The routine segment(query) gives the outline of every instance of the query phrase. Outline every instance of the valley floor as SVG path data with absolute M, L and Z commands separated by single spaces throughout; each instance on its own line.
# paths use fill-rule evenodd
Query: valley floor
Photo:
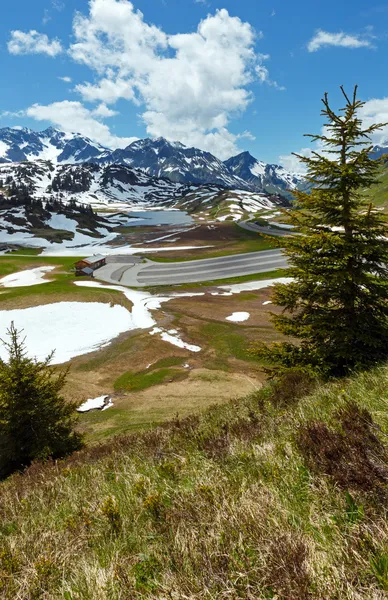
M 73 271 L 74 257 L 25 256 L 15 253 L 0 258 L 0 272 L 5 278 L 0 284 L 0 337 L 4 337 L 12 319 L 17 327 L 24 329 L 30 353 L 42 359 L 52 350 L 56 350 L 54 362 L 61 363 L 70 359 L 71 368 L 65 393 L 67 398 L 81 404 L 87 400 L 106 394 L 113 397 L 113 407 L 105 411 L 97 411 L 81 415 L 80 426 L 90 441 L 99 440 L 114 433 L 146 427 L 170 418 L 176 414 L 185 415 L 200 411 L 214 402 L 224 402 L 259 388 L 264 378 L 260 366 L 250 354 L 250 346 L 254 341 L 278 339 L 269 320 L 270 278 L 282 275 L 281 271 L 248 277 L 252 281 L 243 283 L 246 278 L 226 280 L 213 285 L 208 283 L 151 289 L 142 291 L 76 278 Z M 246 313 L 244 321 L 234 322 L 234 313 Z

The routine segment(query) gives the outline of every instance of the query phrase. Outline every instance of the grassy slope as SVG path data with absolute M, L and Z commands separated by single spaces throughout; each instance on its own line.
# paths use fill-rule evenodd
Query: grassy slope
M 25 476 L 16 476 L 0 485 L 0 580 L 2 598 L 89 600 L 110 600 L 146 598 L 175 599 L 254 599 L 275 598 L 288 600 L 359 599 L 383 600 L 388 590 L 388 566 L 387 487 L 371 478 L 367 486 L 360 485 L 374 470 L 376 455 L 368 455 L 372 468 L 362 473 L 363 449 L 375 435 L 388 435 L 387 409 L 388 367 L 322 388 L 294 403 L 289 384 L 278 391 L 268 389 L 186 420 L 178 421 L 147 433 L 112 440 L 104 446 L 91 448 L 56 467 L 35 465 Z M 335 477 L 330 477 L 307 459 L 307 446 L 296 444 L 313 419 L 339 430 L 339 417 L 335 414 L 352 399 L 370 412 L 376 424 L 367 435 L 365 413 L 358 428 L 354 418 L 347 421 L 344 439 L 336 452 L 327 455 Z M 350 470 L 349 457 L 341 453 L 361 433 L 361 444 L 351 456 L 350 462 L 363 478 L 344 485 L 344 477 Z M 327 432 L 320 438 L 323 445 L 334 436 Z
M 388 157 L 386 156 L 382 161 L 377 183 L 375 186 L 373 186 L 367 190 L 364 190 L 363 194 L 367 200 L 373 202 L 376 206 L 384 209 L 384 212 L 388 213 Z

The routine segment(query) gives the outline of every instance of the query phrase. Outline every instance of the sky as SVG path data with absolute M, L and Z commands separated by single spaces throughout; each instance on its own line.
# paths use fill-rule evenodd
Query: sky
M 178 0 L 6 0 L 0 24 L 0 62 L 1 66 L 0 127 L 21 126 L 41 130 L 51 125 L 59 129 L 78 132 L 109 148 L 124 147 L 136 139 L 147 137 L 162 137 L 210 151 L 223 160 L 246 150 L 258 159 L 299 170 L 293 151 L 309 154 L 311 148 L 303 133 L 319 133 L 323 124 L 320 114 L 322 94 L 327 91 L 335 109 L 342 106 L 340 84 L 350 91 L 358 83 L 360 98 L 366 101 L 360 115 L 366 123 L 388 121 L 388 84 L 386 71 L 388 43 L 388 2 L 355 0 Z M 388 126 L 374 136 L 373 142 L 384 143 L 388 140 Z

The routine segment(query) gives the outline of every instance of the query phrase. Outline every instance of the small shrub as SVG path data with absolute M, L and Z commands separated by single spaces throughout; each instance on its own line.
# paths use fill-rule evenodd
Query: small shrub
M 104 515 L 108 522 L 113 532 L 113 533 L 117 534 L 121 532 L 122 526 L 122 521 L 120 513 L 115 500 L 111 495 L 105 501 L 101 509 L 102 514 Z
M 137 563 L 133 567 L 132 571 L 136 581 L 136 589 L 142 592 L 155 592 L 158 586 L 156 581 L 160 567 L 158 561 L 154 557 L 150 556 L 140 555 Z
M 377 581 L 380 588 L 388 592 L 388 553 L 383 553 L 377 552 L 373 557 L 371 561 L 371 570 Z
M 145 498 L 144 503 L 144 508 L 156 519 L 160 518 L 164 512 L 164 505 L 162 497 L 159 493 L 155 493 L 150 495 Z
M 388 454 L 386 449 L 372 429 L 377 429 L 369 412 L 361 409 L 355 403 L 351 402 L 335 415 L 339 426 L 339 431 L 330 430 L 325 423 L 318 421 L 311 422 L 302 428 L 298 435 L 297 444 L 308 465 L 312 470 L 332 477 L 337 484 L 344 488 L 357 488 L 367 492 L 374 489 L 383 489 L 388 482 L 388 473 L 387 464 Z
M 295 368 L 284 371 L 277 380 L 272 383 L 269 399 L 275 408 L 282 408 L 294 405 L 296 404 L 298 400 L 312 392 L 317 384 L 317 379 L 312 374 L 305 370 Z
M 229 435 L 228 428 L 225 424 L 223 427 L 223 432 L 217 436 L 218 435 L 211 435 L 203 439 L 200 443 L 200 448 L 205 452 L 206 456 L 212 459 L 219 460 L 225 457 L 229 452 L 230 444 L 230 440 Z
M 259 436 L 263 428 L 262 423 L 256 414 L 252 410 L 250 410 L 247 418 L 240 418 L 236 421 L 230 424 L 229 429 L 230 433 L 236 437 L 242 440 L 249 441 Z
M 35 563 L 35 579 L 30 590 L 30 595 L 27 597 L 33 600 L 40 600 L 46 597 L 45 592 L 54 587 L 59 583 L 60 575 L 60 571 L 58 567 L 51 558 L 43 557 Z
M 269 552 L 266 564 L 266 582 L 269 589 L 275 593 L 274 597 L 284 600 L 306 600 L 311 597 L 308 590 L 310 581 L 307 569 L 308 550 L 303 540 L 297 535 L 283 534 L 273 540 L 269 548 Z

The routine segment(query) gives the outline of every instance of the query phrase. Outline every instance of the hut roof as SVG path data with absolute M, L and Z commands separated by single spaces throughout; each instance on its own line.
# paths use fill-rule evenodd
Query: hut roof
M 98 254 L 84 259 L 84 262 L 86 262 L 90 264 L 93 264 L 100 261 L 105 260 L 105 256 L 101 255 L 102 254 Z

